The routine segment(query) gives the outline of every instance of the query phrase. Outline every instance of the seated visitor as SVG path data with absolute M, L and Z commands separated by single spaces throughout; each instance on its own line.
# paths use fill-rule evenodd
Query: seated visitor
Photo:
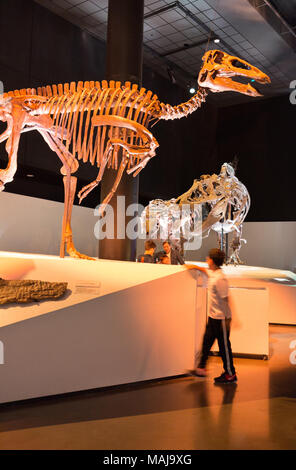
M 164 254 L 160 254 L 158 259 L 159 259 L 158 263 L 161 264 L 170 264 L 170 260 L 168 256 Z
M 145 250 L 144 254 L 138 256 L 137 260 L 138 262 L 147 263 L 155 263 L 154 253 L 156 246 L 156 244 L 151 240 L 147 240 L 145 243 Z

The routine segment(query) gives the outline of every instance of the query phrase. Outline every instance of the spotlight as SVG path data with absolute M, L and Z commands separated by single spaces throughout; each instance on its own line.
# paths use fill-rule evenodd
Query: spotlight
M 192 94 L 194 94 L 196 91 L 194 87 L 190 87 L 189 92 Z
M 219 38 L 215 38 L 214 41 L 214 43 L 218 43 L 216 44 L 220 43 L 220 39 Z
M 27 174 L 26 176 L 30 178 L 32 178 L 36 175 L 31 174 Z

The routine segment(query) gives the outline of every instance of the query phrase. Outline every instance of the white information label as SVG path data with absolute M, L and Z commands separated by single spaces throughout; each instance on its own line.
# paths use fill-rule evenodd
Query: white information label
M 95 295 L 99 295 L 101 291 L 101 282 L 91 281 L 77 281 L 75 285 L 75 294 L 82 294 Z

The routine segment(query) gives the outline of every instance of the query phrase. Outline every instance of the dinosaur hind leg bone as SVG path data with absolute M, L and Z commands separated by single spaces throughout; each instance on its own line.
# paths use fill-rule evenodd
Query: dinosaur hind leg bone
M 64 258 L 65 252 L 65 243 L 68 254 L 72 257 L 87 259 L 93 259 L 88 256 L 78 252 L 74 246 L 72 233 L 71 222 L 72 209 L 76 190 L 77 178 L 70 175 L 77 170 L 78 162 L 73 156 L 59 140 L 59 139 L 49 132 L 39 128 L 38 130 L 48 145 L 58 156 L 63 164 L 61 171 L 64 176 L 63 180 L 64 184 L 64 210 L 61 241 L 60 250 L 60 257 Z
M 5 184 L 13 181 L 14 176 L 17 170 L 17 157 L 20 137 L 25 121 L 26 117 L 24 112 L 18 107 L 15 110 L 15 116 L 13 121 L 8 122 L 8 127 L 0 137 L 0 142 L 7 140 L 6 141 L 6 149 L 8 156 L 8 161 L 6 169 L 0 169 L 0 192 L 4 189 Z
M 66 245 L 67 253 L 72 257 L 76 258 L 93 260 L 94 259 L 77 251 L 74 245 L 73 240 L 71 224 L 71 219 L 72 211 L 76 189 L 77 182 L 77 178 L 67 173 L 67 175 L 63 177 L 64 187 L 65 200 L 65 204 L 63 222 L 62 237 L 60 249 L 60 257 L 64 257 L 65 243 Z

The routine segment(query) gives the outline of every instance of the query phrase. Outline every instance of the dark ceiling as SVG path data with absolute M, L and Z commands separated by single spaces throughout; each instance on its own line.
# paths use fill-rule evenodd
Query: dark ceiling
M 296 28 L 296 1 L 294 0 L 271 0 L 270 2 L 278 11 L 284 19 L 292 28 Z
M 167 78 L 176 82 L 183 87 L 189 87 L 196 82 L 196 78 L 201 65 L 201 60 L 205 51 L 210 48 L 220 49 L 242 58 L 261 69 L 271 77 L 272 82 L 270 86 L 262 88 L 265 97 L 269 97 L 289 92 L 289 83 L 296 78 L 296 34 L 294 29 L 296 22 L 296 0 L 182 0 L 178 1 L 166 0 L 145 0 L 144 41 L 144 63 Z M 108 0 L 34 0 L 76 24 L 101 40 L 106 41 L 108 10 Z M 225 93 L 212 97 L 213 101 L 222 106 L 246 101 L 249 98 L 233 93 Z M 215 38 L 221 41 L 214 44 Z

